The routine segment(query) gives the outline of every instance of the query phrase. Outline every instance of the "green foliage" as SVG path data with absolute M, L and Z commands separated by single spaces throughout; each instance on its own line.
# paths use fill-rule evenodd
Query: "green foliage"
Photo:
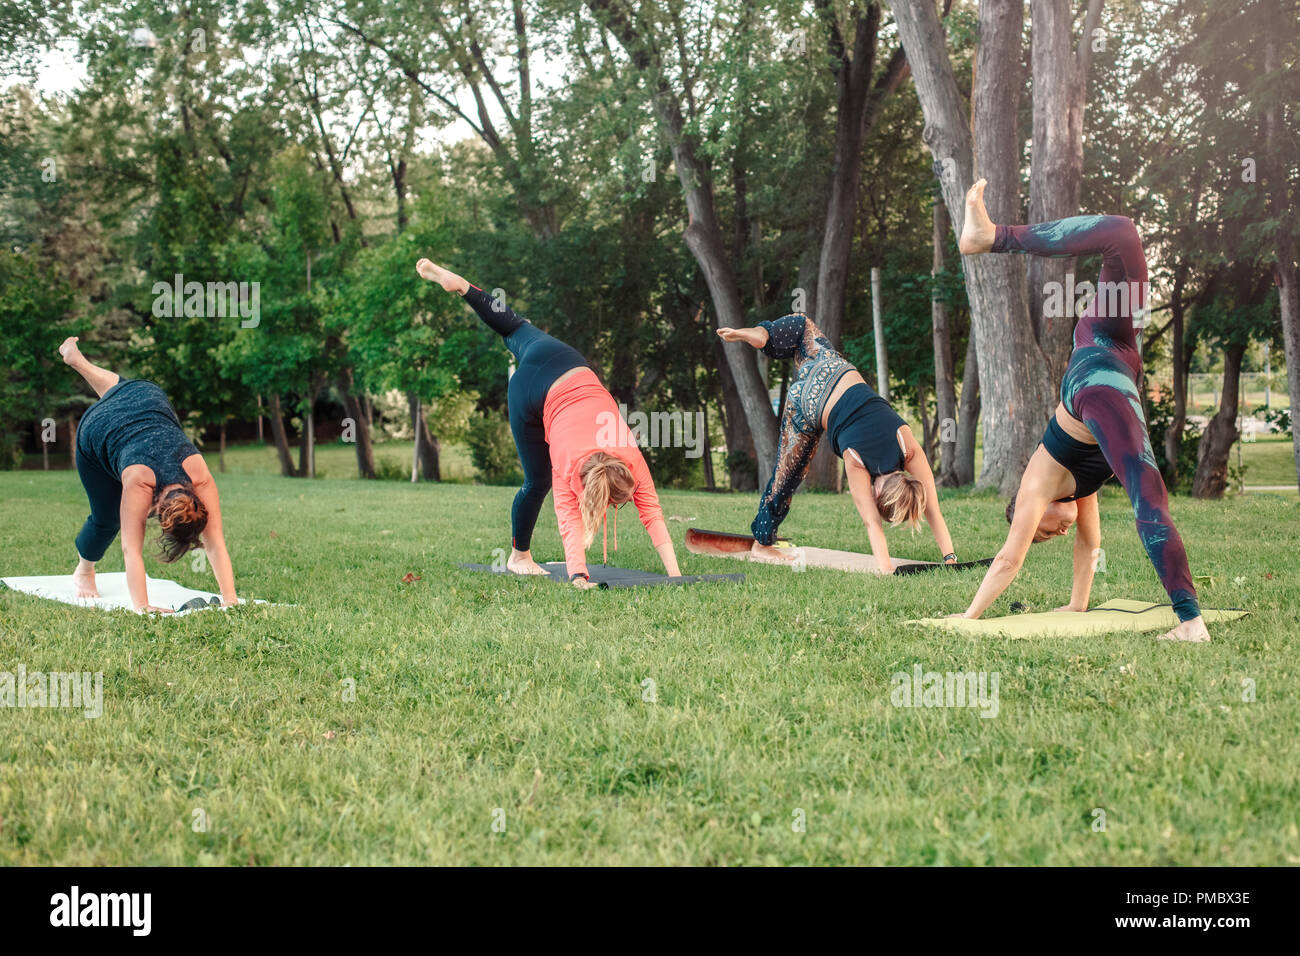
M 65 337 L 82 330 L 68 315 L 73 299 L 70 288 L 57 269 L 37 263 L 31 256 L 0 249 L 0 368 L 5 369 L 0 381 L 0 468 L 13 468 L 21 458 L 22 438 L 38 420 L 56 416 L 79 383 L 79 377 L 65 366 L 56 350 Z
M 1166 437 L 1173 418 L 1173 406 L 1172 397 L 1166 394 L 1150 403 L 1148 411 L 1147 421 L 1150 440 L 1157 464 L 1162 474 L 1168 475 L 1168 458 L 1165 445 Z M 1197 466 L 1201 429 L 1195 422 L 1187 421 L 1184 425 L 1178 456 L 1176 485 L 1168 490 L 1174 493 L 1184 493 L 1190 490 Z
M 495 485 L 519 484 L 522 479 L 518 456 L 508 422 L 501 415 L 490 413 L 475 413 L 469 420 L 467 439 L 471 452 L 472 461 L 484 482 Z
M 1265 406 L 1258 406 L 1253 413 L 1268 423 L 1271 431 L 1287 436 L 1291 435 L 1293 426 L 1290 408 L 1269 408 Z

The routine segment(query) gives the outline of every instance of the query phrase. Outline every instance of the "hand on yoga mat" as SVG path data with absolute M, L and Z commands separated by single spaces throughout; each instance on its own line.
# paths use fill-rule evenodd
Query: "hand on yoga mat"
M 155 606 L 150 604 L 147 604 L 140 607 L 136 607 L 135 610 L 138 613 L 159 613 L 170 614 L 174 612 L 174 609 Z
M 595 589 L 599 587 L 597 583 L 585 578 L 579 577 L 572 581 L 573 586 L 582 590 Z

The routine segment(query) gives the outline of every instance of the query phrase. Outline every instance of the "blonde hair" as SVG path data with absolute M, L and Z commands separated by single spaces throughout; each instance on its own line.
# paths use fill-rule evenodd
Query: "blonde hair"
M 589 456 L 579 470 L 582 486 L 579 504 L 584 530 L 584 547 L 589 547 L 594 539 L 594 534 L 611 502 L 620 504 L 631 499 L 635 486 L 635 481 L 629 467 L 623 461 L 611 454 L 598 451 Z
M 926 503 L 926 493 L 922 481 L 906 472 L 900 470 L 889 473 L 881 477 L 876 502 L 878 511 L 883 519 L 892 526 L 897 526 L 906 522 L 914 531 L 919 527 Z

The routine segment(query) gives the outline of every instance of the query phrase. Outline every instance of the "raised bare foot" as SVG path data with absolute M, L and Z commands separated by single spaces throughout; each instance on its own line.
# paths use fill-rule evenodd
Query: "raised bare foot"
M 427 258 L 421 258 L 417 263 L 417 273 L 426 280 L 438 283 L 444 290 L 462 294 L 468 290 L 469 286 L 468 282 L 460 276 L 440 267 Z
M 983 193 L 988 181 L 982 177 L 972 185 L 966 194 L 964 223 L 958 242 L 959 252 L 969 255 L 984 253 L 992 249 L 995 238 L 995 226 L 989 217 L 983 201 Z
M 90 568 L 78 567 L 74 572 L 73 576 L 74 592 L 77 598 L 96 598 L 100 596 L 97 588 L 94 569 Z
M 545 575 L 549 573 L 533 559 L 529 551 L 522 551 L 513 550 L 507 562 L 507 568 L 511 573 L 531 575 Z
M 1202 616 L 1182 622 L 1175 628 L 1159 636 L 1158 640 L 1166 640 L 1196 643 L 1205 643 L 1210 641 L 1210 635 Z
M 77 344 L 80 338 L 74 336 L 70 336 L 60 345 L 58 351 L 66 364 L 73 366 L 83 359 L 82 355 Z

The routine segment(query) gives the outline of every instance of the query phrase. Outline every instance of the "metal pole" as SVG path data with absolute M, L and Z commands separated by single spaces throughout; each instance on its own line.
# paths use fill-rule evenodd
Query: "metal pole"
M 873 326 L 875 343 L 877 378 L 877 391 L 887 402 L 889 399 L 889 386 L 887 352 L 883 330 L 880 289 L 880 269 L 872 266 L 871 275 Z

